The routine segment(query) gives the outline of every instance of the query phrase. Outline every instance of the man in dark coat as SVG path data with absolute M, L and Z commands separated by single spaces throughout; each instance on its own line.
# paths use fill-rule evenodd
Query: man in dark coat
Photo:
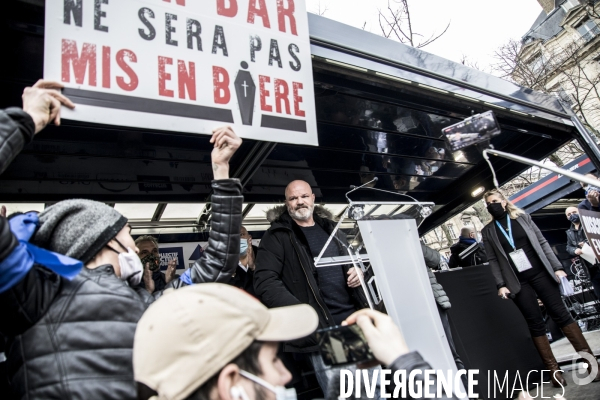
M 458 242 L 450 247 L 451 255 L 449 262 L 449 268 L 466 267 L 476 265 L 480 265 L 488 261 L 482 243 L 477 242 L 475 230 L 471 227 L 463 227 Z
M 588 271 L 590 280 L 597 298 L 600 299 L 600 267 L 598 263 L 593 264 L 580 257 L 582 253 L 582 247 L 588 242 L 583 228 L 578 210 L 576 207 L 569 207 L 564 211 L 567 218 L 571 223 L 571 227 L 566 231 L 567 237 L 567 243 L 566 250 L 571 256 L 580 258 L 581 263 L 585 265 Z
M 352 266 L 315 267 L 314 260 L 322 251 L 335 226 L 330 213 L 314 205 L 315 197 L 309 184 L 303 181 L 293 181 L 287 187 L 285 193 L 285 205 L 270 211 L 267 218 L 273 221 L 261 241 L 256 262 L 254 281 L 255 292 L 259 298 L 267 307 L 272 308 L 305 303 L 312 306 L 319 316 L 319 326 L 323 328 L 338 325 L 357 309 L 367 307 L 366 300 L 361 294 L 360 281 L 358 275 L 363 273 Z M 324 367 L 315 364 L 320 359 L 315 335 L 284 344 L 284 352 L 311 353 L 311 359 L 321 386 L 326 391 L 328 378 L 320 375 Z M 345 242 L 345 238 L 337 237 L 341 240 L 334 240 L 326 247 L 323 257 L 341 256 L 348 254 L 339 242 Z
M 14 397 L 21 399 L 136 399 L 132 367 L 132 351 L 135 328 L 144 311 L 162 292 L 151 295 L 144 289 L 133 290 L 139 282 L 143 268 L 126 219 L 111 206 L 88 200 L 66 200 L 47 208 L 40 214 L 30 213 L 13 216 L 10 221 L 0 216 L 0 334 L 7 338 L 7 371 Z M 213 220 L 209 237 L 209 251 L 179 278 L 169 283 L 168 288 L 177 288 L 196 283 L 228 281 L 238 262 L 242 205 L 241 185 L 238 179 L 228 179 L 229 160 L 242 142 L 229 127 L 216 129 L 210 142 L 215 146 L 211 155 L 215 179 L 212 183 Z

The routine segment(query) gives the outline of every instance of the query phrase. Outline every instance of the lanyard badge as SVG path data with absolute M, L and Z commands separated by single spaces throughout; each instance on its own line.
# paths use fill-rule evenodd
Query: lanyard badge
M 522 249 L 516 249 L 515 243 L 513 238 L 511 222 L 508 214 L 507 219 L 508 234 L 502 227 L 497 220 L 496 223 L 512 248 L 513 248 L 513 252 L 509 253 L 511 259 L 518 272 L 523 272 L 533 268 L 525 253 Z

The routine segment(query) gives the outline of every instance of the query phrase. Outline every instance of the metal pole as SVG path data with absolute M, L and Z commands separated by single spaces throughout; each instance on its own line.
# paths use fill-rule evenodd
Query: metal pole
M 580 174 L 557 167 L 545 165 L 540 162 L 534 160 L 519 156 L 504 152 L 491 149 L 485 149 L 483 153 L 484 158 L 488 159 L 488 154 L 523 163 L 527 165 L 534 166 L 554 172 L 568 177 L 574 180 L 586 183 L 586 184 L 599 187 L 600 183 L 597 179 L 592 179 Z M 494 183 L 498 186 L 494 175 Z

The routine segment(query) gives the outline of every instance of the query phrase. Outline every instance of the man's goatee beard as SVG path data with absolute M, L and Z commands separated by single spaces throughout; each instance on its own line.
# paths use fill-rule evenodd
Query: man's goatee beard
M 313 213 L 313 208 L 309 207 L 305 208 L 303 208 L 289 212 L 292 217 L 292 218 L 297 220 L 304 221 L 309 220 Z M 303 211 L 301 210 L 306 210 L 306 214 L 305 215 Z

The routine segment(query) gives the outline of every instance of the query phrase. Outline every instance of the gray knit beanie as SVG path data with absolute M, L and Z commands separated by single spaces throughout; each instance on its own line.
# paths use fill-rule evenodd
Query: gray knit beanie
M 39 225 L 38 229 L 32 238 L 31 243 L 54 252 L 80 260 L 85 264 L 89 262 L 108 242 L 114 238 L 127 223 L 127 219 L 113 208 L 99 202 L 81 199 L 72 199 L 57 203 L 44 210 L 39 216 Z

